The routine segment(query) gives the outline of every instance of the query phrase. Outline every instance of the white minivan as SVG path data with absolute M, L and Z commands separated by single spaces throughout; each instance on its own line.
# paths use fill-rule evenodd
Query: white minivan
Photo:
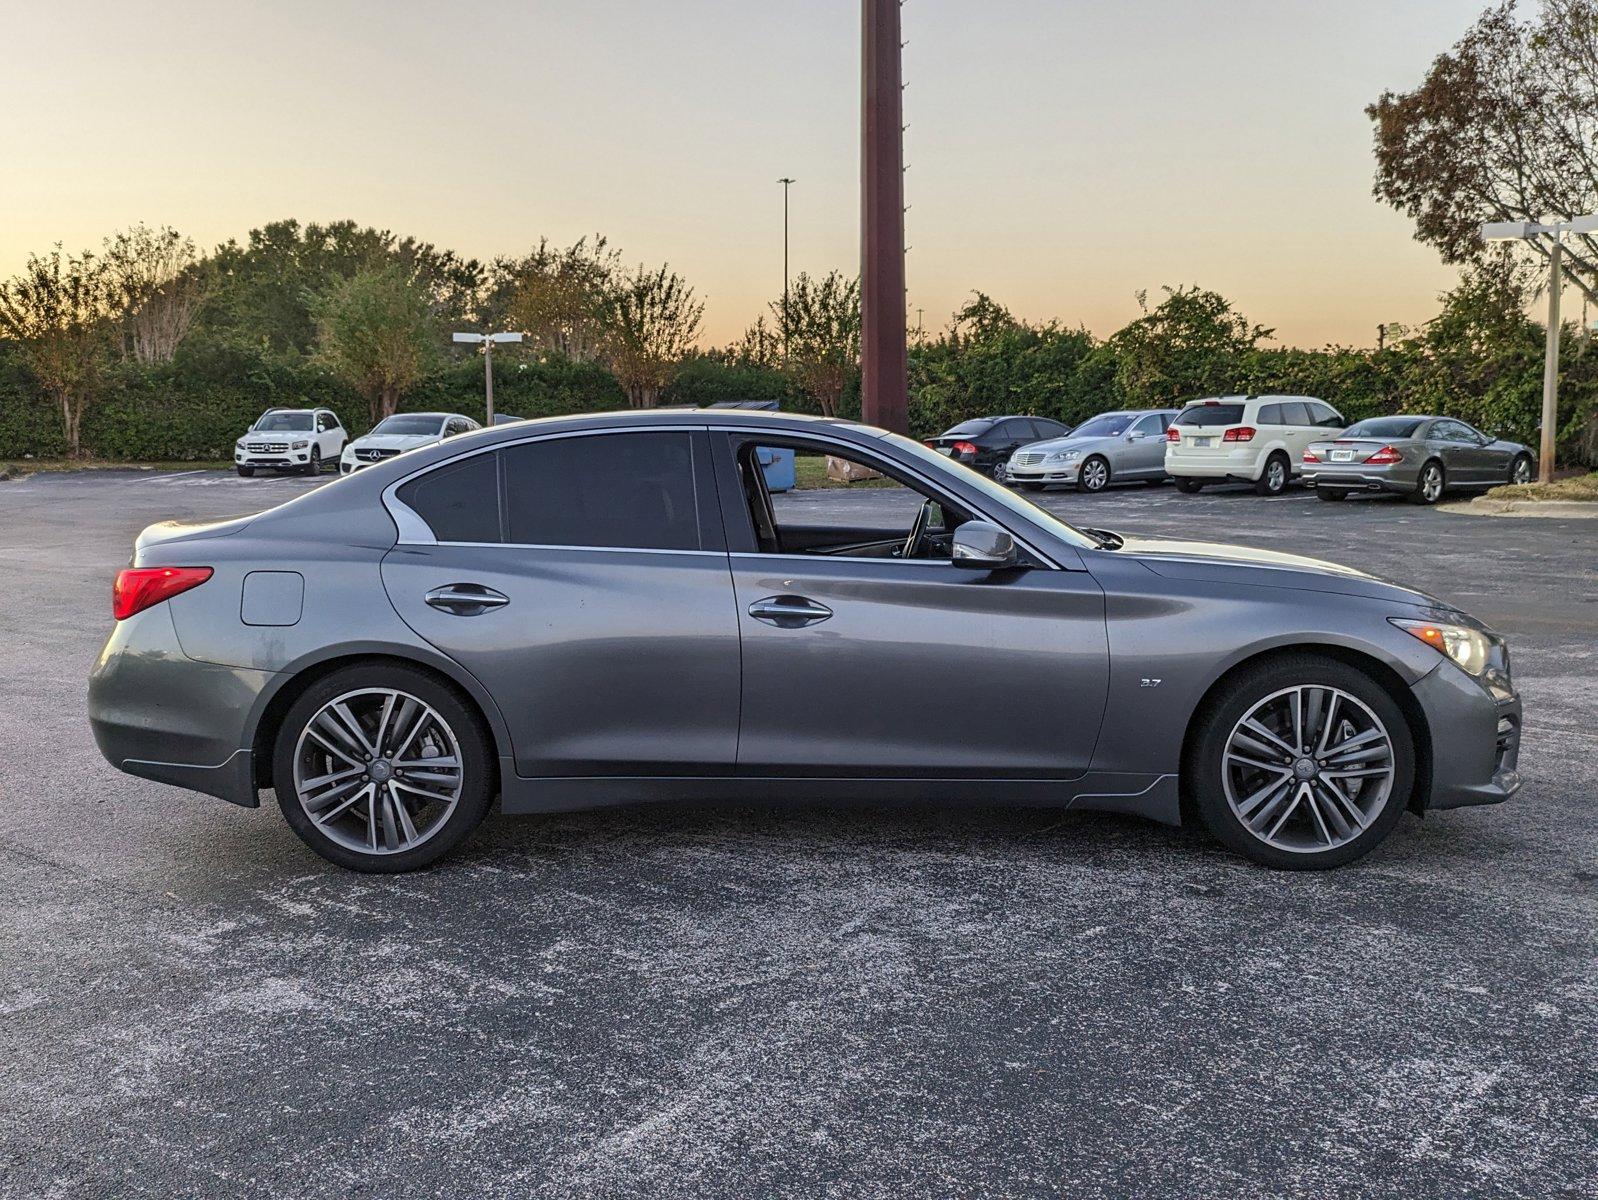
M 1347 425 L 1341 414 L 1323 400 L 1305 396 L 1264 395 L 1215 397 L 1191 401 L 1172 419 L 1166 435 L 1165 469 L 1182 493 L 1197 493 L 1206 482 L 1251 481 L 1260 495 L 1279 495 L 1301 471 L 1303 453 L 1311 442 Z

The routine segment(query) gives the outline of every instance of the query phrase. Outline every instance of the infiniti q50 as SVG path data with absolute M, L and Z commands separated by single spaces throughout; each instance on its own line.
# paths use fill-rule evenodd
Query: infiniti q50
M 1225 845 L 1273 868 L 1337 866 L 1369 852 L 1407 812 L 1504 801 L 1516 791 L 1520 711 L 1504 640 L 1452 605 L 1340 565 L 1235 546 L 1140 538 L 1075 527 L 918 442 L 854 423 L 737 411 L 665 411 L 561 418 L 482 429 L 374 465 L 252 518 L 146 528 L 114 589 L 115 626 L 90 678 L 90 717 L 101 752 L 122 770 L 253 807 L 271 790 L 292 829 L 325 858 L 357 870 L 396 871 L 426 866 L 460 845 L 497 799 L 504 812 L 532 813 L 664 798 L 887 798 L 1028 803 L 1128 812 L 1171 824 L 1197 820 Z M 868 525 L 797 519 L 766 490 L 759 454 L 779 448 L 837 456 L 890 476 L 905 490 L 872 492 L 888 516 Z

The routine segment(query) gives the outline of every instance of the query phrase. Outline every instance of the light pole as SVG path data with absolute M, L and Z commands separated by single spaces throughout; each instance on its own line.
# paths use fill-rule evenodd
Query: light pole
M 1487 241 L 1532 240 L 1545 235 L 1553 239 L 1550 256 L 1549 309 L 1545 349 L 1542 419 L 1539 460 L 1539 482 L 1551 483 L 1555 462 L 1555 439 L 1557 428 L 1558 363 L 1560 344 L 1560 303 L 1563 280 L 1563 236 L 1567 233 L 1592 233 L 1598 230 L 1598 214 L 1577 217 L 1565 222 L 1497 222 L 1484 224 L 1481 229 L 1482 238 Z
M 521 332 L 505 332 L 486 334 L 463 332 L 456 332 L 452 335 L 454 343 L 480 344 L 484 347 L 485 369 L 485 400 L 486 426 L 494 425 L 494 409 L 492 363 L 492 346 L 497 343 L 519 343 L 524 339 Z
M 783 266 L 784 282 L 782 315 L 783 319 L 783 355 L 786 362 L 788 353 L 789 305 L 790 283 L 789 258 L 789 190 L 796 179 L 784 176 L 777 181 L 783 185 Z

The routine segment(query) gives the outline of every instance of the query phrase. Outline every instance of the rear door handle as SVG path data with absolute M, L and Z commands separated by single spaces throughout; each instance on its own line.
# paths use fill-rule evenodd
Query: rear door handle
M 750 617 L 781 628 L 799 628 L 826 620 L 833 615 L 831 609 L 801 596 L 786 595 L 768 597 L 752 603 L 747 610 Z
M 456 583 L 434 588 L 425 594 L 424 599 L 428 605 L 454 615 L 475 616 L 506 606 L 510 602 L 508 597 L 497 591 L 476 583 Z

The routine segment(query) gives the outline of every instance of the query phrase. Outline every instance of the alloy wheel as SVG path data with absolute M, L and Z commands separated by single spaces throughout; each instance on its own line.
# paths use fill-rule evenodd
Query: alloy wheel
M 1442 472 L 1440 468 L 1433 464 L 1424 468 L 1420 480 L 1421 495 L 1426 503 L 1434 503 L 1442 497 L 1444 483 Z
M 1526 484 L 1530 482 L 1532 477 L 1532 465 L 1529 459 L 1522 457 L 1516 460 L 1512 472 L 1511 482 L 1515 484 Z
M 1267 465 L 1267 484 L 1269 491 L 1273 494 L 1281 492 L 1285 488 L 1287 467 L 1280 460 L 1273 458 Z
M 294 792 L 303 812 L 322 833 L 345 848 L 365 854 L 392 854 L 413 849 L 432 838 L 446 823 L 461 799 L 464 777 L 459 738 L 437 711 L 408 692 L 386 688 L 368 688 L 345 693 L 325 703 L 302 728 L 294 752 Z
M 1098 491 L 1107 486 L 1109 473 L 1108 466 L 1101 460 L 1095 458 L 1088 461 L 1082 468 L 1081 478 L 1084 487 L 1089 491 Z
M 1391 799 L 1395 770 L 1393 743 L 1385 724 L 1368 705 L 1347 691 L 1332 686 L 1302 685 L 1276 691 L 1251 708 L 1234 726 L 1226 742 L 1222 760 L 1222 781 L 1226 801 L 1239 823 L 1258 841 L 1282 851 L 1308 854 L 1336 849 L 1358 838 L 1376 820 Z

